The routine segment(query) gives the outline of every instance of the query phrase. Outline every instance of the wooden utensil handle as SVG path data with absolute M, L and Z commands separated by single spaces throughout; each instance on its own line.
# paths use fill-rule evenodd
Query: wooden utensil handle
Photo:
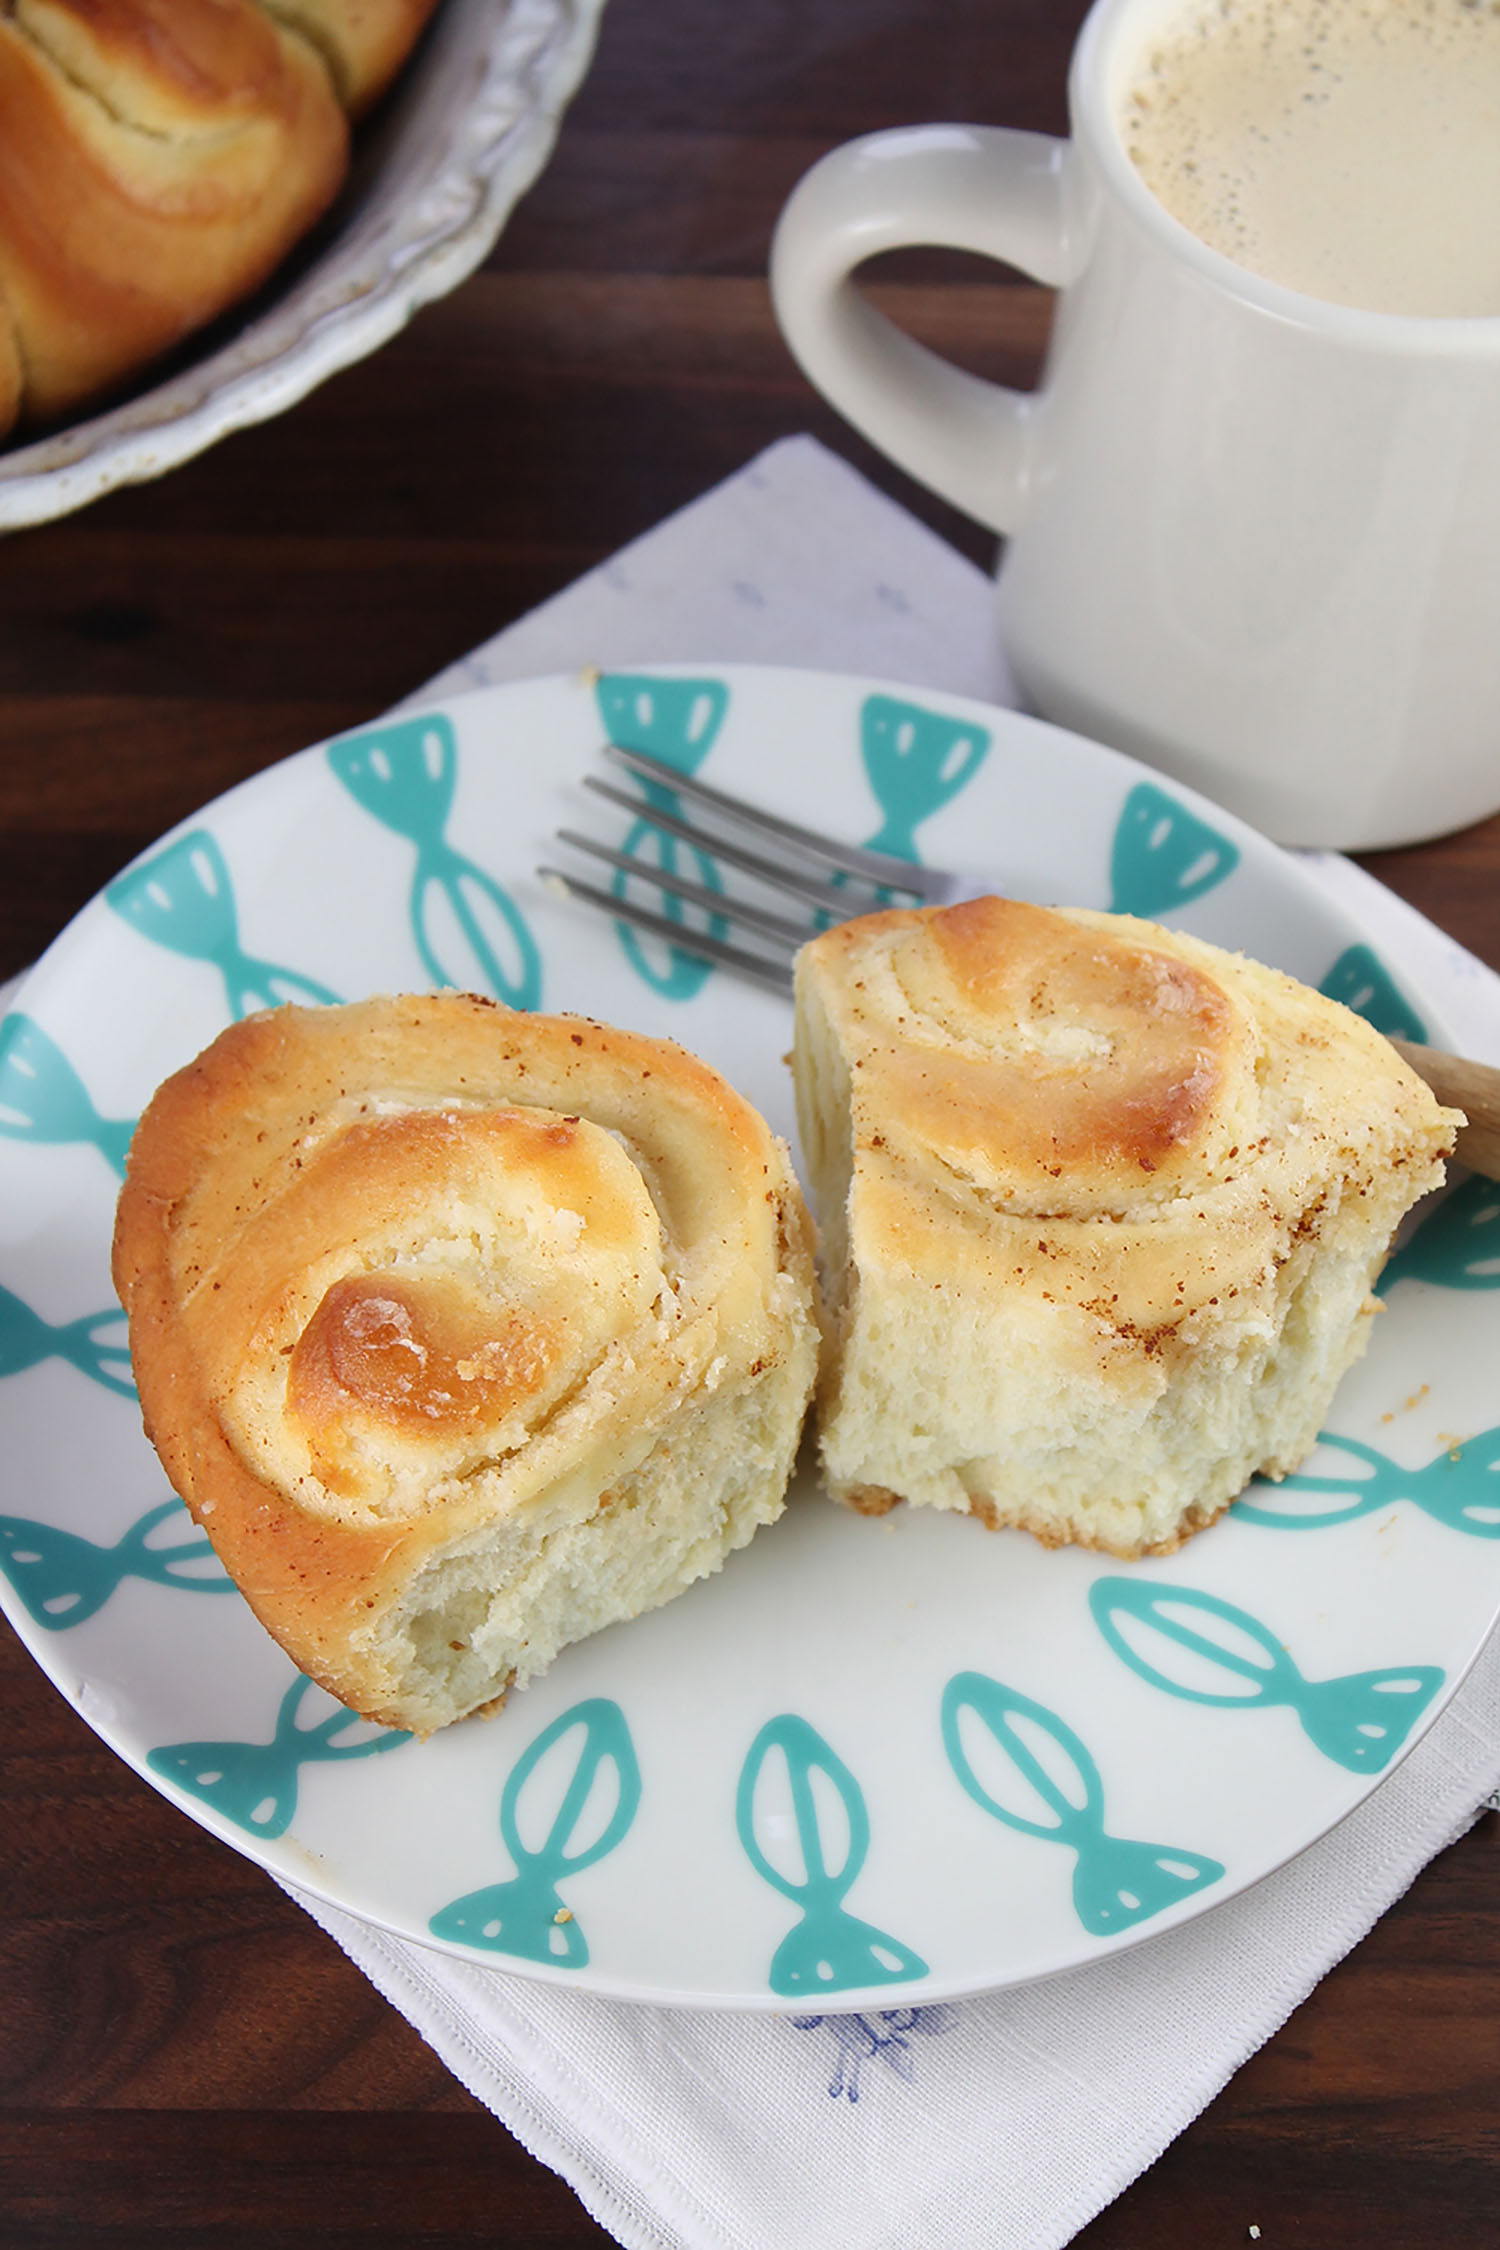
M 1500 1068 L 1452 1056 L 1425 1046 L 1394 1039 L 1390 1043 L 1414 1071 L 1423 1078 L 1444 1105 L 1464 1110 L 1469 1123 L 1459 1131 L 1454 1160 L 1492 1179 L 1500 1179 Z

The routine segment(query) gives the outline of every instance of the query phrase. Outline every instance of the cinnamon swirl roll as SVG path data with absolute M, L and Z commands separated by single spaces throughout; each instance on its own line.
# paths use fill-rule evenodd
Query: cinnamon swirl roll
M 468 996 L 444 994 L 264 1013 L 233 1027 L 157 1093 L 137 1130 L 118 1212 L 113 1260 L 147 1429 L 173 1482 L 262 1620 L 303 1669 L 363 1715 L 424 1733 L 491 1703 L 584 1635 L 661 1603 L 711 1571 L 781 1510 L 816 1365 L 809 1228 L 784 1147 L 725 1081 L 680 1048 L 578 1018 L 520 1015 Z
M 1222 1511 L 1256 1471 L 1283 1476 L 1310 1450 L 1337 1381 L 1368 1341 L 1373 1283 L 1403 1212 L 1440 1181 L 1456 1122 L 1370 1025 L 1289 977 L 1195 939 L 1135 919 L 986 899 L 946 910 L 881 913 L 827 932 L 798 956 L 795 1066 L 799 1123 L 826 1255 L 830 1341 L 819 1406 L 823 1468 L 836 1498 L 873 1512 L 905 1499 L 1129 1556 L 1171 1549 Z

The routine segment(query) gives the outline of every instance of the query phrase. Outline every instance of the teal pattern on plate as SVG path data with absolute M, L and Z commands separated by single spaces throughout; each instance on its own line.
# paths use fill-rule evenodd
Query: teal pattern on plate
M 105 1547 L 57 1527 L 13 1516 L 0 1516 L 0 1567 L 36 1624 L 53 1631 L 67 1630 L 95 1614 L 126 1579 L 134 1578 L 199 1593 L 233 1594 L 237 1589 L 218 1564 L 209 1541 L 198 1534 L 161 1547 L 150 1545 L 152 1534 L 169 1519 L 180 1514 L 184 1531 L 194 1532 L 184 1505 L 174 1497 L 145 1512 L 114 1547 Z M 199 1566 L 212 1564 L 212 1574 L 204 1574 Z
M 47 1032 L 28 1015 L 16 1011 L 0 1021 L 0 1133 L 13 1138 L 53 1144 L 89 1143 L 96 1147 L 119 1176 L 124 1176 L 127 1152 L 136 1121 L 105 1118 L 98 1111 L 73 1065 Z
M 729 689 L 715 678 L 664 679 L 645 674 L 603 674 L 596 684 L 596 700 L 609 742 L 653 757 L 688 776 L 697 771 L 716 741 L 729 705 Z M 710 891 L 723 891 L 722 877 L 716 861 L 700 847 L 688 845 L 658 829 L 645 814 L 631 825 L 620 850 L 640 865 L 642 882 L 649 882 L 653 868 L 690 875 Z M 617 922 L 617 934 L 632 968 L 656 991 L 673 1000 L 692 999 L 712 973 L 712 965 L 676 946 L 668 947 L 665 966 L 653 959 L 629 924 Z M 648 804 L 676 819 L 685 817 L 681 799 L 670 787 L 636 776 Z M 672 893 L 658 889 L 653 909 L 673 923 L 691 925 L 689 907 Z M 704 926 L 719 941 L 728 935 L 728 922 L 720 915 L 709 915 Z M 616 898 L 625 898 L 631 877 L 617 870 L 610 885 Z M 684 869 L 684 856 L 694 864 Z
M 449 844 L 444 833 L 453 807 L 458 771 L 457 739 L 451 720 L 439 711 L 420 718 L 394 721 L 331 743 L 326 754 L 333 773 L 362 809 L 417 848 L 409 904 L 411 927 L 419 955 L 434 987 L 465 989 L 484 988 L 515 1009 L 535 1010 L 542 1000 L 542 961 L 531 928 L 507 891 L 495 879 Z M 513 959 L 504 966 L 484 922 L 490 915 L 497 920 Z M 445 903 L 456 928 L 444 931 L 437 910 L 439 900 Z
M 1369 945 L 1354 944 L 1342 952 L 1317 989 L 1363 1017 L 1385 1036 L 1401 1038 L 1416 1044 L 1428 1044 L 1428 1033 L 1422 1020 Z
M 568 1968 L 585 1967 L 591 1955 L 584 1932 L 559 1893 L 559 1883 L 612 1852 L 628 1833 L 641 1799 L 641 1777 L 628 1725 L 619 1704 L 607 1698 L 590 1698 L 570 1708 L 536 1737 L 509 1774 L 500 1803 L 500 1831 L 517 1874 L 458 1898 L 429 1919 L 432 1935 L 477 1949 Z M 522 1841 L 517 1817 L 526 1783 L 560 1742 L 582 1729 L 562 1800 L 539 1849 L 533 1851 Z M 615 1801 L 611 1815 L 595 1839 L 571 1849 L 570 1844 L 604 1768 L 614 1783 Z M 558 1753 L 566 1772 L 566 1753 Z
M 1067 1847 L 1074 1853 L 1073 1898 L 1079 1921 L 1091 1935 L 1105 1937 L 1129 1929 L 1223 1878 L 1225 1867 L 1214 1859 L 1170 1846 L 1117 1838 L 1105 1830 L 1103 1782 L 1095 1760 L 1077 1734 L 1057 1714 L 987 1675 L 972 1671 L 955 1675 L 946 1686 L 941 1705 L 942 1736 L 949 1763 L 967 1794 L 990 1815 L 1016 1831 Z M 1007 1761 L 1045 1804 L 1051 1819 L 1028 1818 L 999 1801 L 982 1783 L 965 1749 L 960 1728 L 966 1712 L 982 1725 Z M 1043 1736 L 1055 1759 L 1050 1773 L 1026 1734 Z M 1054 1777 L 1057 1764 L 1068 1774 L 1071 1788 Z
M 928 1974 L 926 1961 L 883 1931 L 845 1912 L 842 1902 L 866 1861 L 871 1829 L 863 1795 L 855 1778 L 817 1731 L 800 1716 L 784 1714 L 768 1722 L 757 1735 L 740 1774 L 735 1818 L 742 1846 L 762 1879 L 800 1907 L 802 1916 L 774 1953 L 768 1980 L 773 1992 L 793 1996 L 901 1982 Z M 768 1758 L 777 1751 L 785 1758 L 804 1874 L 800 1881 L 779 1871 L 762 1850 L 756 1835 L 755 1794 Z M 840 1867 L 831 1870 L 812 1780 L 819 1773 L 841 1801 L 848 1830 L 847 1848 Z
M 1376 1286 L 1385 1293 L 1403 1280 L 1419 1280 L 1454 1289 L 1483 1290 L 1500 1288 L 1500 1185 L 1476 1174 L 1444 1199 L 1387 1262 Z
M 921 860 L 915 830 L 945 806 L 973 779 L 991 749 L 991 733 L 967 719 L 958 719 L 879 693 L 865 699 L 860 712 L 861 751 L 865 771 L 882 815 L 881 825 L 867 840 L 867 847 L 914 863 Z
M 1412 1665 L 1385 1668 L 1319 1681 L 1306 1679 L 1273 1631 L 1247 1612 L 1205 1592 L 1146 1580 L 1108 1577 L 1096 1581 L 1089 1592 L 1090 1609 L 1108 1644 L 1128 1666 L 1151 1685 L 1187 1701 L 1226 1709 L 1290 1707 L 1318 1751 L 1352 1772 L 1378 1772 L 1387 1766 L 1444 1680 L 1442 1668 Z M 1192 1686 L 1143 1654 L 1122 1629 L 1122 1619 L 1225 1677 L 1223 1692 Z M 1235 1693 L 1226 1683 L 1233 1678 L 1249 1684 L 1247 1690 Z M 1246 1653 L 1247 1640 L 1260 1654 Z
M 131 1376 L 128 1345 L 124 1337 L 113 1343 L 99 1331 L 121 1327 L 127 1317 L 119 1305 L 60 1324 L 50 1323 L 12 1292 L 0 1284 L 0 1380 L 57 1357 L 64 1360 L 95 1381 L 118 1394 L 133 1399 L 137 1396 Z
M 988 754 L 992 738 L 987 730 L 887 695 L 872 695 L 860 706 L 861 760 L 883 818 L 864 846 L 921 865 L 916 829 L 952 799 L 971 780 Z M 898 904 L 898 888 L 881 886 L 874 892 L 877 906 Z M 819 911 L 811 926 L 820 931 L 832 927 L 833 915 Z M 834 887 L 845 888 L 850 878 L 837 871 L 827 879 Z
M 149 860 L 121 875 L 103 894 L 112 910 L 150 942 L 190 959 L 216 966 L 223 979 L 228 1010 L 233 1020 L 287 1002 L 334 1004 L 339 997 L 315 979 L 246 953 L 240 944 L 237 911 L 231 877 L 221 849 L 210 830 L 196 829 L 174 841 Z
M 336 1738 L 351 1728 L 370 1724 L 351 1711 L 339 1707 L 315 1727 L 298 1724 L 298 1711 L 313 1683 L 299 1674 L 283 1697 L 270 1742 L 212 1740 L 165 1745 L 148 1753 L 147 1766 L 252 1835 L 271 1840 L 284 1834 L 295 1814 L 302 1766 L 365 1757 L 393 1750 L 413 1739 L 407 1732 L 386 1729 L 354 1742 L 340 1743 Z
M 1444 1526 L 1476 1537 L 1500 1539 L 1500 1426 L 1444 1451 L 1419 1469 L 1405 1469 L 1374 1448 L 1353 1438 L 1321 1434 L 1319 1446 L 1349 1455 L 1358 1465 L 1343 1476 L 1292 1474 L 1278 1485 L 1256 1478 L 1247 1490 L 1262 1497 L 1236 1500 L 1231 1513 L 1244 1522 L 1286 1530 L 1315 1530 L 1351 1522 L 1406 1499 Z M 1306 1493 L 1341 1495 L 1343 1504 L 1310 1511 L 1298 1507 L 1295 1495 Z
M 1129 792 L 1115 829 L 1111 859 L 1111 911 L 1153 919 L 1186 905 L 1227 879 L 1240 860 L 1238 847 L 1168 793 L 1152 783 L 1140 783 Z

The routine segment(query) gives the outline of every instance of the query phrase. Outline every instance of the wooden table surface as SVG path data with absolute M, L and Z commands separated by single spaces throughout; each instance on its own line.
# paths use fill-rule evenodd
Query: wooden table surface
M 991 559 L 986 537 L 880 464 L 807 389 L 778 341 L 763 280 L 770 229 L 785 194 L 822 150 L 864 129 L 942 117 L 1059 129 L 1078 0 L 778 0 L 731 10 L 679 0 L 611 0 L 595 64 L 565 123 L 555 157 L 481 272 L 387 348 L 287 413 L 167 477 L 0 545 L 0 975 L 24 966 L 128 856 L 228 784 L 380 709 L 784 434 L 811 429 L 977 559 Z M 6 2250 L 399 2250 L 606 2243 L 562 2181 L 534 2163 L 265 1875 L 197 1829 L 104 1749 L 1 1626 L 0 2239 Z M 1500 2224 L 1500 1824 L 1491 1814 L 1440 1859 L 1157 2165 L 1076 2239 L 1089 2250 L 1211 2250 L 1259 2235 L 1267 2250 L 1496 2250 Z M 1030 381 L 1046 338 L 1046 294 L 965 259 L 887 261 L 870 282 L 908 325 L 981 372 Z M 1500 965 L 1500 821 L 1368 864 L 1492 964 Z

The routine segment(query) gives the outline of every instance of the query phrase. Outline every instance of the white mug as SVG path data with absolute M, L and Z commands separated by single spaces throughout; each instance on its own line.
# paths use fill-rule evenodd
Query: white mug
M 778 320 L 802 369 L 852 424 L 917 479 L 1007 538 L 997 587 L 1001 638 L 1023 695 L 1043 716 L 1127 750 L 1215 799 L 1282 843 L 1366 850 L 1447 833 L 1500 808 L 1500 317 L 1411 317 L 1330 304 L 1259 277 L 1200 241 L 1157 203 L 1129 158 L 1116 119 L 1118 96 L 1180 0 L 1098 0 L 1081 33 L 1069 77 L 1071 140 L 997 128 L 930 126 L 876 134 L 832 152 L 799 183 L 778 224 L 770 273 Z M 894 328 L 853 287 L 853 268 L 876 252 L 913 244 L 944 244 L 1001 258 L 1061 291 L 1041 388 L 1019 394 L 955 369 Z

